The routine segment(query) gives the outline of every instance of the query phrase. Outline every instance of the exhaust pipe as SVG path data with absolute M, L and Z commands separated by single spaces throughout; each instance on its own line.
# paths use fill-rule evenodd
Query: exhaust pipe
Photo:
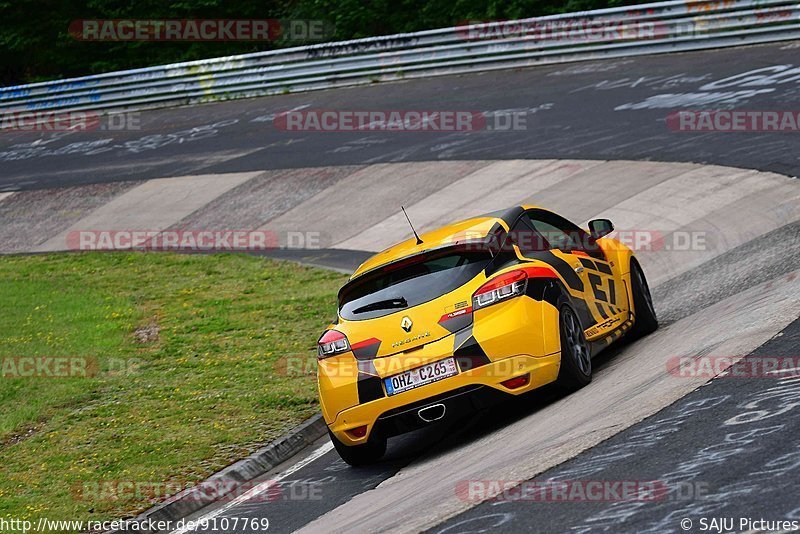
M 418 411 L 418 415 L 423 422 L 430 423 L 441 419 L 444 417 L 446 410 L 445 404 L 436 404 L 422 408 Z

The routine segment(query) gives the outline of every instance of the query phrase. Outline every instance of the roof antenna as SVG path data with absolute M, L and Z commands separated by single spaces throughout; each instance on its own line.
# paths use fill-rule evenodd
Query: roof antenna
M 423 244 L 423 242 L 420 238 L 413 226 L 403 206 L 401 204 L 401 208 L 408 222 L 411 227 L 413 233 L 416 238 L 416 244 L 418 245 Z

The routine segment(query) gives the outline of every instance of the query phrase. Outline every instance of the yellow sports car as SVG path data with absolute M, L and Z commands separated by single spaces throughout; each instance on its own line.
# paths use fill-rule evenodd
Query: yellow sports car
M 592 381 L 592 357 L 625 334 L 641 337 L 659 327 L 646 279 L 630 248 L 607 236 L 614 228 L 608 219 L 592 220 L 588 232 L 553 212 L 532 206 L 520 206 L 455 223 L 410 239 L 378 253 L 361 265 L 338 293 L 338 322 L 329 326 L 318 341 L 318 380 L 321 408 L 336 450 L 347 464 L 358 465 L 375 461 L 384 454 L 388 437 L 485 407 L 509 395 L 519 395 L 554 381 L 566 389 L 577 389 Z

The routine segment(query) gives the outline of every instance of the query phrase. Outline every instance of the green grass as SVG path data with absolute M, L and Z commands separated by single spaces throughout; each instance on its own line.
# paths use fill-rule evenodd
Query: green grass
M 75 489 L 116 480 L 184 486 L 200 480 L 273 439 L 318 410 L 314 374 L 285 375 L 278 359 L 294 354 L 313 362 L 316 341 L 321 329 L 335 317 L 335 294 L 345 277 L 337 273 L 240 255 L 189 255 L 141 253 L 90 253 L 80 254 L 0 257 L 0 359 L 34 356 L 96 357 L 100 371 L 92 377 L 0 377 L 0 517 L 67 519 L 113 519 L 141 511 L 157 501 L 146 493 L 118 498 L 83 496 Z

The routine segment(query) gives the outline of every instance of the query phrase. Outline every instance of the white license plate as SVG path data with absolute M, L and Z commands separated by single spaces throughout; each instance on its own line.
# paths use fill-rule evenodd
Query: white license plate
M 458 374 L 458 369 L 454 358 L 449 358 L 435 362 L 384 379 L 386 390 L 389 396 L 399 393 Z

